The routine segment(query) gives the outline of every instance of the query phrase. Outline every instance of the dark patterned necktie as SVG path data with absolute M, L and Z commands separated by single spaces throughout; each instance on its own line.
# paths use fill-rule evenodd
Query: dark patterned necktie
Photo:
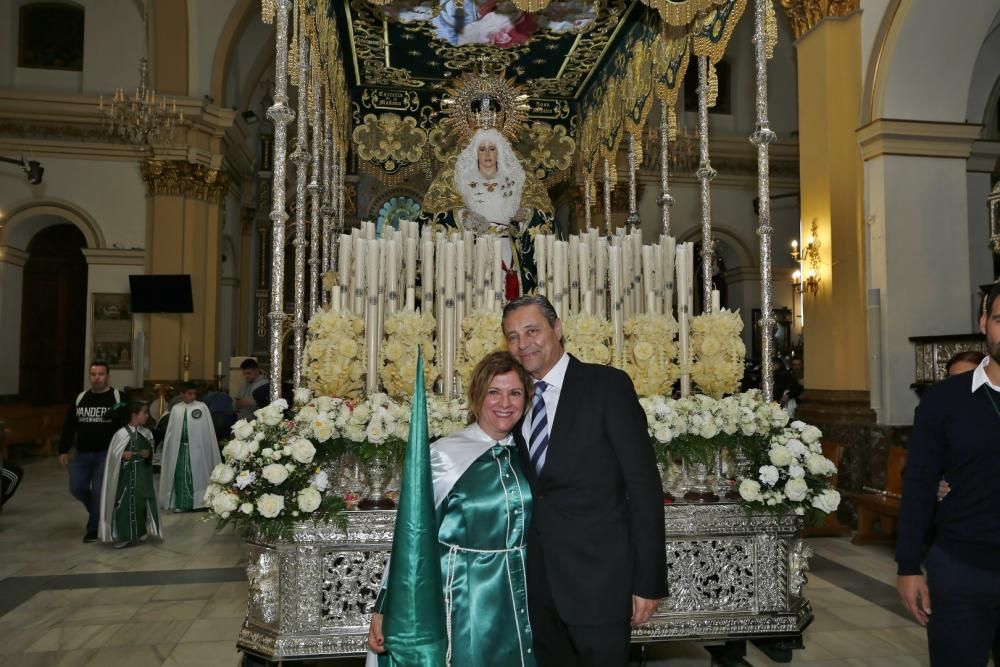
M 535 384 L 531 422 L 531 432 L 529 444 L 530 460 L 538 475 L 540 474 L 545 462 L 549 440 L 546 405 L 543 398 L 543 394 L 548 385 L 545 381 L 539 381 Z

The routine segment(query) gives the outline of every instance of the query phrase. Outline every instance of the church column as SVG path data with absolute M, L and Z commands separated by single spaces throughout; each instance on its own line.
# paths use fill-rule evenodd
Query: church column
M 861 61 L 861 24 L 856 2 L 815 4 L 806 0 L 781 0 L 796 37 L 801 210 L 801 239 L 808 237 L 815 221 L 820 255 L 818 291 L 804 294 L 805 391 L 796 417 L 819 426 L 830 439 L 849 445 L 865 443 L 874 416 L 869 407 L 869 394 L 862 210 L 862 167 L 856 137 L 862 88 Z
M 189 314 L 153 314 L 149 316 L 149 344 L 150 366 L 148 374 L 150 381 L 175 382 L 183 376 L 182 360 L 186 350 L 191 356 L 190 378 L 209 381 L 215 375 L 217 312 L 220 283 L 221 245 L 226 177 L 221 170 L 184 160 L 166 160 L 150 159 L 142 163 L 141 170 L 150 198 L 147 238 L 148 249 L 146 269 L 151 274 L 191 274 L 194 312 Z
M 982 126 L 956 123 L 907 121 L 882 119 L 857 130 L 865 164 L 867 241 L 869 259 L 868 288 L 879 293 L 881 334 L 877 350 L 882 361 L 872 380 L 879 383 L 877 407 L 881 425 L 910 425 L 918 398 L 908 387 L 915 380 L 915 353 L 908 337 L 973 332 L 975 284 L 970 268 L 970 253 L 989 254 L 986 224 L 977 233 L 980 239 L 970 238 L 969 211 L 985 207 L 985 197 L 976 202 L 968 199 L 967 161 Z

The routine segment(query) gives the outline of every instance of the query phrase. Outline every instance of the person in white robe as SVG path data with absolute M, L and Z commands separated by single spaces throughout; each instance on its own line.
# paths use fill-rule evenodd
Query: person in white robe
M 195 386 L 185 382 L 181 387 L 181 401 L 171 409 L 164 440 L 159 487 L 159 497 L 162 508 L 177 511 L 188 511 L 205 507 L 204 494 L 210 482 L 211 471 L 221 462 L 221 455 L 208 406 L 196 399 L 197 394 Z

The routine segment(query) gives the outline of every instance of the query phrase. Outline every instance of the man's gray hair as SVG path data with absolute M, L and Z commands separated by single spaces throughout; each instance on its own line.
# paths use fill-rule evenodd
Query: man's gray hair
M 557 312 L 551 302 L 543 295 L 534 294 L 536 295 L 524 295 L 507 303 L 503 310 L 502 317 L 502 323 L 505 321 L 509 314 L 521 308 L 529 306 L 537 306 L 543 314 L 550 326 L 554 328 L 556 323 L 559 319 Z M 561 336 L 559 341 L 561 346 L 565 348 L 565 336 Z

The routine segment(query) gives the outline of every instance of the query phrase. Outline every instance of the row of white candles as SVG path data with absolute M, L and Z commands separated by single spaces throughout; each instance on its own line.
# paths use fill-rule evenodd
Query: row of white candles
M 339 238 L 339 283 L 332 288 L 330 299 L 333 310 L 345 310 L 364 317 L 367 359 L 366 392 L 376 391 L 385 315 L 404 309 L 414 311 L 418 292 L 422 309 L 433 312 L 436 323 L 437 356 L 442 378 L 454 378 L 462 321 L 472 311 L 498 311 L 504 304 L 504 275 L 502 263 L 502 240 L 492 236 L 475 237 L 471 232 L 433 233 L 426 226 L 421 236 L 416 222 L 402 220 L 399 231 L 388 227 L 382 239 L 375 239 L 375 224 L 368 222 Z M 614 350 L 619 359 L 624 351 L 624 322 L 637 315 L 671 313 L 676 285 L 679 355 L 682 362 L 682 394 L 688 395 L 690 384 L 686 360 L 690 358 L 690 324 L 694 284 L 694 252 L 693 243 L 676 244 L 672 237 L 661 236 L 657 244 L 642 245 L 640 232 L 618 233 L 609 240 L 593 231 L 561 241 L 550 235 L 536 235 L 534 250 L 539 293 L 548 296 L 561 317 L 578 313 L 611 319 Z M 453 382 L 443 381 L 444 396 L 453 394 Z M 718 311 L 718 292 L 713 292 L 712 311 Z M 417 283 L 418 265 L 422 279 Z
M 399 230 L 387 227 L 382 238 L 376 239 L 375 224 L 367 222 L 339 238 L 338 280 L 331 290 L 330 301 L 333 311 L 345 310 L 364 317 L 367 359 L 366 392 L 377 391 L 377 374 L 383 336 L 385 316 L 403 310 L 414 311 L 419 288 L 421 310 L 433 312 L 437 324 L 438 356 L 443 378 L 452 378 L 456 367 L 457 343 L 464 317 L 474 311 L 495 311 L 503 306 L 502 239 L 490 236 L 476 238 L 471 232 L 433 233 L 425 226 L 422 236 L 415 221 L 401 221 Z M 444 381 L 445 395 L 450 397 L 453 383 Z M 418 287 L 417 278 L 418 266 L 421 279 Z

